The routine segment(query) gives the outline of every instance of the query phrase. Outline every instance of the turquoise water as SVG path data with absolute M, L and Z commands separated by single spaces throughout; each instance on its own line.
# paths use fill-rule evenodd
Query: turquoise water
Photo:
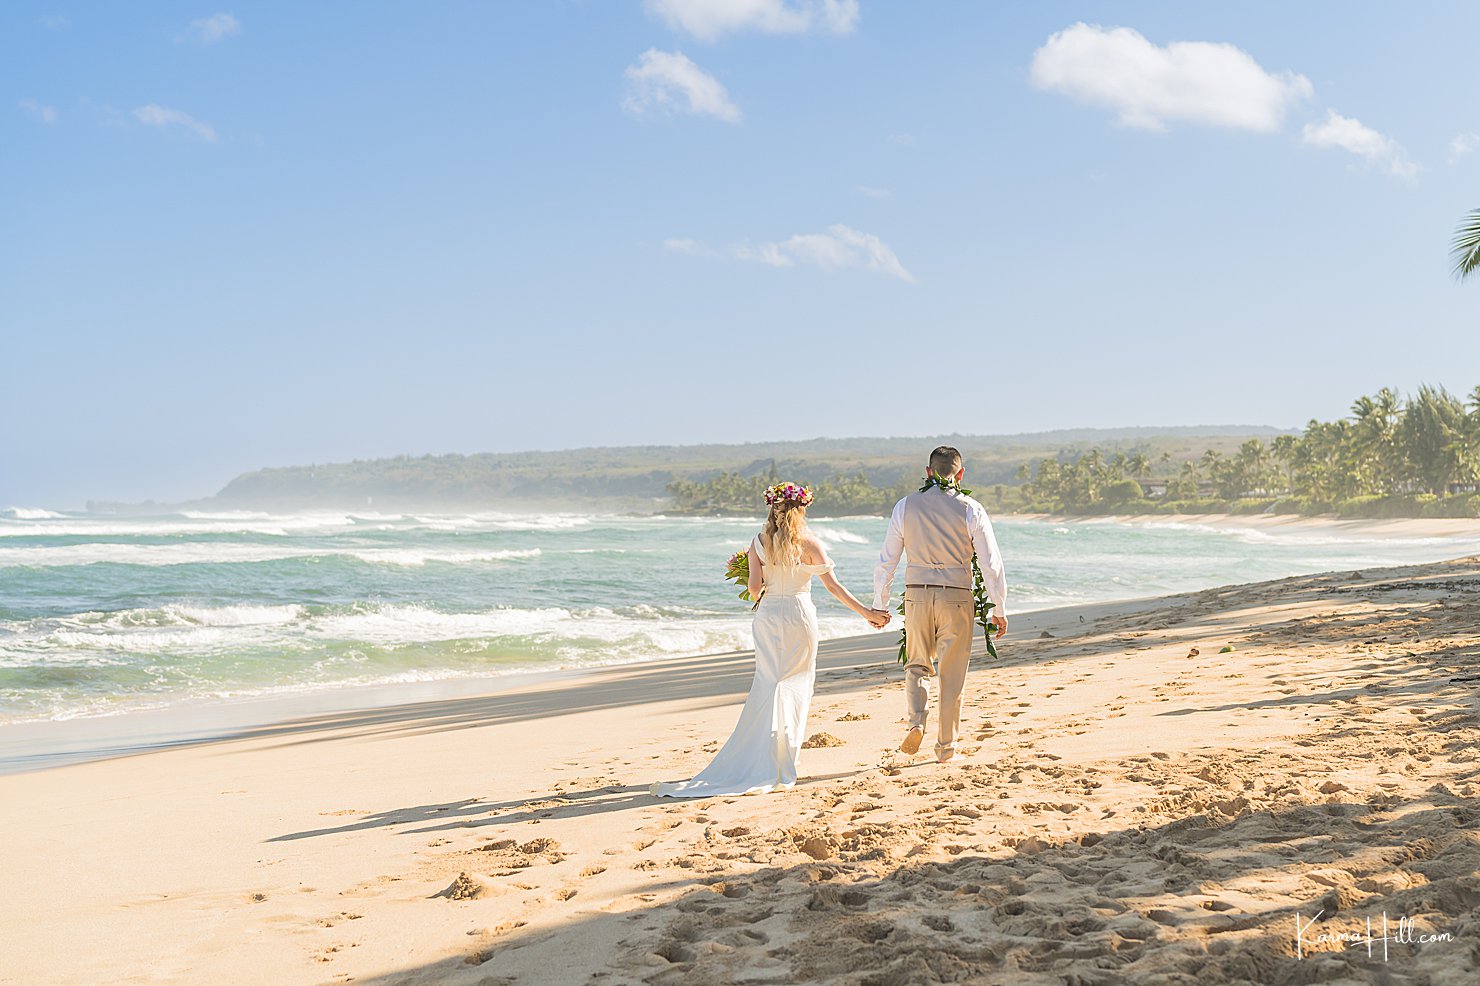
M 578 515 L 438 515 L 206 513 L 130 518 L 11 509 L 0 514 L 0 723 L 109 714 L 199 700 L 282 694 L 345 686 L 549 670 L 750 647 L 749 610 L 720 578 L 727 555 L 747 543 L 759 520 Z M 1011 583 L 1010 613 L 1087 601 L 1145 596 L 1299 573 L 1439 559 L 1480 551 L 1480 532 L 1472 539 L 1367 539 L 1320 533 L 1278 534 L 1216 526 L 1099 521 L 1077 525 L 1005 518 L 996 524 Z M 877 517 L 814 521 L 846 585 L 867 602 L 884 521 Z M 865 632 L 868 627 L 819 589 L 815 590 L 824 637 Z

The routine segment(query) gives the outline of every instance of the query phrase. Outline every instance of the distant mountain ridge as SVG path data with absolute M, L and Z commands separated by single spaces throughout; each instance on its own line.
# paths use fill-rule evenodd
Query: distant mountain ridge
M 731 444 L 625 446 L 546 451 L 408 456 L 338 463 L 262 468 L 237 476 L 204 505 L 227 509 L 471 507 L 549 505 L 552 497 L 573 506 L 602 505 L 624 509 L 658 509 L 666 501 L 668 484 L 678 478 L 702 481 L 728 471 L 751 475 L 771 470 L 807 482 L 860 473 L 883 486 L 919 472 L 930 449 L 942 443 L 961 449 L 972 484 L 1015 483 L 1019 466 L 1046 456 L 1072 456 L 1095 445 L 1107 453 L 1139 451 L 1158 458 L 1165 453 L 1175 462 L 1200 456 L 1207 447 L 1229 452 L 1250 437 L 1266 438 L 1289 430 L 1257 425 L 1203 425 L 1176 427 L 1084 428 L 1009 435 L 959 435 L 834 438 Z

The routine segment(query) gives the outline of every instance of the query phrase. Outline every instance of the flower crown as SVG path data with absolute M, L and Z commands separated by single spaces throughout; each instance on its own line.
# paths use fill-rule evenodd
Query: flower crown
M 767 488 L 764 493 L 765 502 L 770 506 L 785 501 L 793 502 L 801 506 L 807 506 L 813 502 L 814 495 L 811 489 L 788 482 L 778 484 Z

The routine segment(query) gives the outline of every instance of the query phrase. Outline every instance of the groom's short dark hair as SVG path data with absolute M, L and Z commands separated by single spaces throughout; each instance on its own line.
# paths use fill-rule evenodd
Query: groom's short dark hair
M 962 468 L 962 458 L 960 453 L 956 448 L 949 446 L 939 446 L 932 451 L 929 462 L 930 468 L 934 473 L 947 478 L 953 477 Z

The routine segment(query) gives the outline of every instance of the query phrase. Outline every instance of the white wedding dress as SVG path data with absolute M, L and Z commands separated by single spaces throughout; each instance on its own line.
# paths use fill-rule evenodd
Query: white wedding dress
M 706 768 L 689 781 L 652 784 L 651 794 L 675 797 L 714 797 L 765 793 L 794 786 L 797 778 L 797 759 L 803 740 L 814 687 L 818 634 L 816 611 L 810 595 L 811 577 L 832 571 L 833 563 L 781 567 L 767 563 L 758 536 L 751 544 L 764 566 L 764 593 L 753 619 L 756 667 L 751 688 L 738 722 L 728 740 Z

